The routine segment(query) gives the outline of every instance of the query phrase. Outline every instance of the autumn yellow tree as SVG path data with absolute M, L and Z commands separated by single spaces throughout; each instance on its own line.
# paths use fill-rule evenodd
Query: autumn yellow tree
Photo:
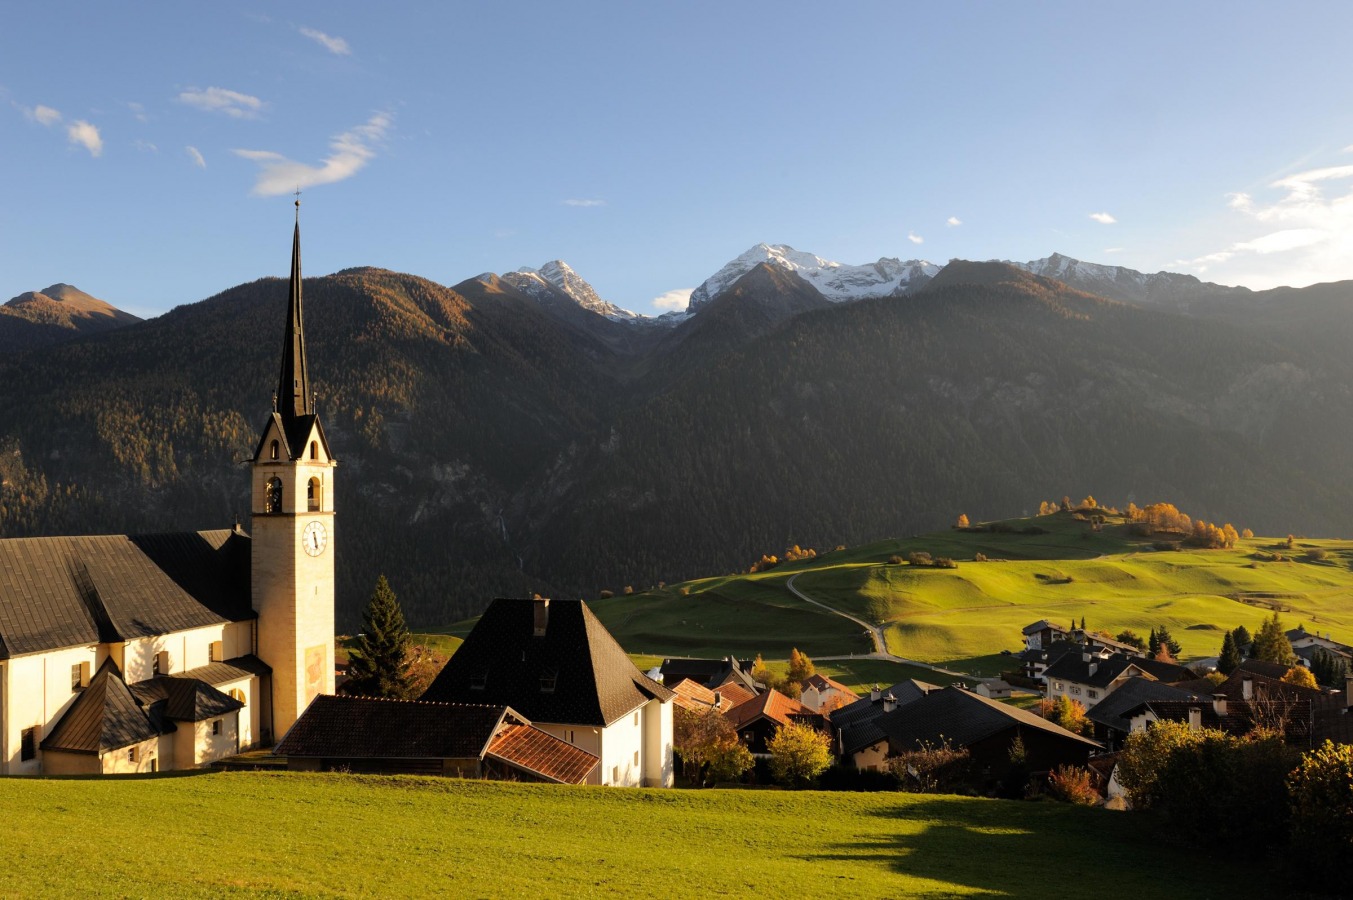
M 1292 666 L 1282 677 L 1281 681 L 1300 687 L 1314 689 L 1318 689 L 1318 685 L 1313 674 L 1309 669 L 1299 666 Z
M 969 517 L 965 514 L 960 514 L 956 521 L 955 527 L 961 529 L 965 529 L 969 527 Z

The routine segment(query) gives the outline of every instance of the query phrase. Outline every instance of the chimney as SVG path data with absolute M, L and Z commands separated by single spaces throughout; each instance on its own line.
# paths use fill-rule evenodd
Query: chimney
M 1213 694 L 1213 707 L 1215 712 L 1219 717 L 1223 717 L 1227 715 L 1227 702 L 1228 698 L 1223 694 Z
M 533 635 L 536 637 L 544 637 L 547 629 L 549 614 L 549 598 L 537 598 L 533 600 L 534 610 L 534 624 Z
M 1090 662 L 1092 655 L 1089 651 L 1084 651 L 1082 655 L 1083 662 Z
M 1091 662 L 1088 668 L 1088 675 L 1092 676 L 1096 673 L 1098 666 L 1098 662 Z
M 1188 727 L 1191 732 L 1198 732 L 1202 730 L 1202 712 L 1201 708 L 1195 707 L 1190 707 L 1188 714 Z
M 884 713 L 891 713 L 896 707 L 896 698 L 890 691 L 884 699 Z
M 871 702 L 879 702 L 881 694 L 879 685 L 876 682 L 871 690 L 870 697 Z
M 1254 685 L 1252 677 L 1247 675 L 1242 677 L 1242 699 L 1249 701 L 1254 699 Z
M 713 694 L 713 707 L 716 709 L 720 709 L 722 705 L 722 699 L 721 692 L 715 691 Z

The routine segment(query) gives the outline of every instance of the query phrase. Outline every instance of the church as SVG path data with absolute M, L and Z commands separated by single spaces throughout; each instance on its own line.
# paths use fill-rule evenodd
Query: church
M 264 423 L 251 464 L 251 535 L 239 526 L 204 532 L 0 539 L 0 775 L 142 773 L 194 768 L 256 746 L 267 746 L 290 728 L 316 695 L 334 693 L 334 461 L 316 410 L 308 372 L 304 337 L 299 222 L 295 226 L 281 360 L 273 411 Z

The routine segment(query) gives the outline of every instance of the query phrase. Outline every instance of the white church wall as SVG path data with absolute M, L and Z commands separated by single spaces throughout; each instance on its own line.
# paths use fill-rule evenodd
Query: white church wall
M 602 785 L 636 787 L 642 784 L 643 715 L 642 707 L 624 715 L 601 731 L 601 781 Z
M 662 787 L 672 787 L 674 783 L 674 771 L 673 752 L 674 730 L 673 718 L 674 702 L 663 703 L 653 699 L 644 706 L 642 718 L 643 726 L 643 764 L 641 779 L 643 786 Z
M 237 623 L 226 623 L 128 641 L 123 650 L 123 664 L 124 680 L 129 684 L 153 678 L 156 655 L 162 652 L 168 652 L 168 670 L 161 674 L 176 674 L 211 663 L 211 645 L 221 641 L 222 661 L 252 653 L 252 622 Z
M 193 751 L 191 765 L 200 767 L 237 752 L 238 742 L 238 716 L 236 711 L 217 718 L 193 723 Z M 180 768 L 189 768 L 188 759 L 178 760 Z M 187 723 L 182 723 L 180 727 L 181 731 Z
M 0 718 L 3 735 L 4 758 L 0 758 L 0 774 L 39 774 L 42 770 L 42 751 L 38 748 L 32 760 L 22 761 L 22 734 L 25 729 L 35 728 L 35 743 L 40 744 L 43 738 L 80 693 L 73 688 L 73 667 L 82 666 L 85 683 L 93 675 L 97 652 L 97 644 L 36 654 L 14 657 L 7 661 L 2 685 L 4 710 Z

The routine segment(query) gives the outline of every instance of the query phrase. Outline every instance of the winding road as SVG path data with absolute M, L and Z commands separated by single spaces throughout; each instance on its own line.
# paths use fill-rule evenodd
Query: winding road
M 791 576 L 784 585 L 792 595 L 805 602 L 819 607 L 835 615 L 846 619 L 859 625 L 870 635 L 874 648 L 873 652 L 866 654 L 846 656 L 822 656 L 817 659 L 824 661 L 859 659 L 876 659 L 906 664 L 923 668 L 947 675 L 968 678 L 972 676 L 919 661 L 898 656 L 888 651 L 882 628 L 813 598 L 798 589 L 795 582 L 801 573 Z

